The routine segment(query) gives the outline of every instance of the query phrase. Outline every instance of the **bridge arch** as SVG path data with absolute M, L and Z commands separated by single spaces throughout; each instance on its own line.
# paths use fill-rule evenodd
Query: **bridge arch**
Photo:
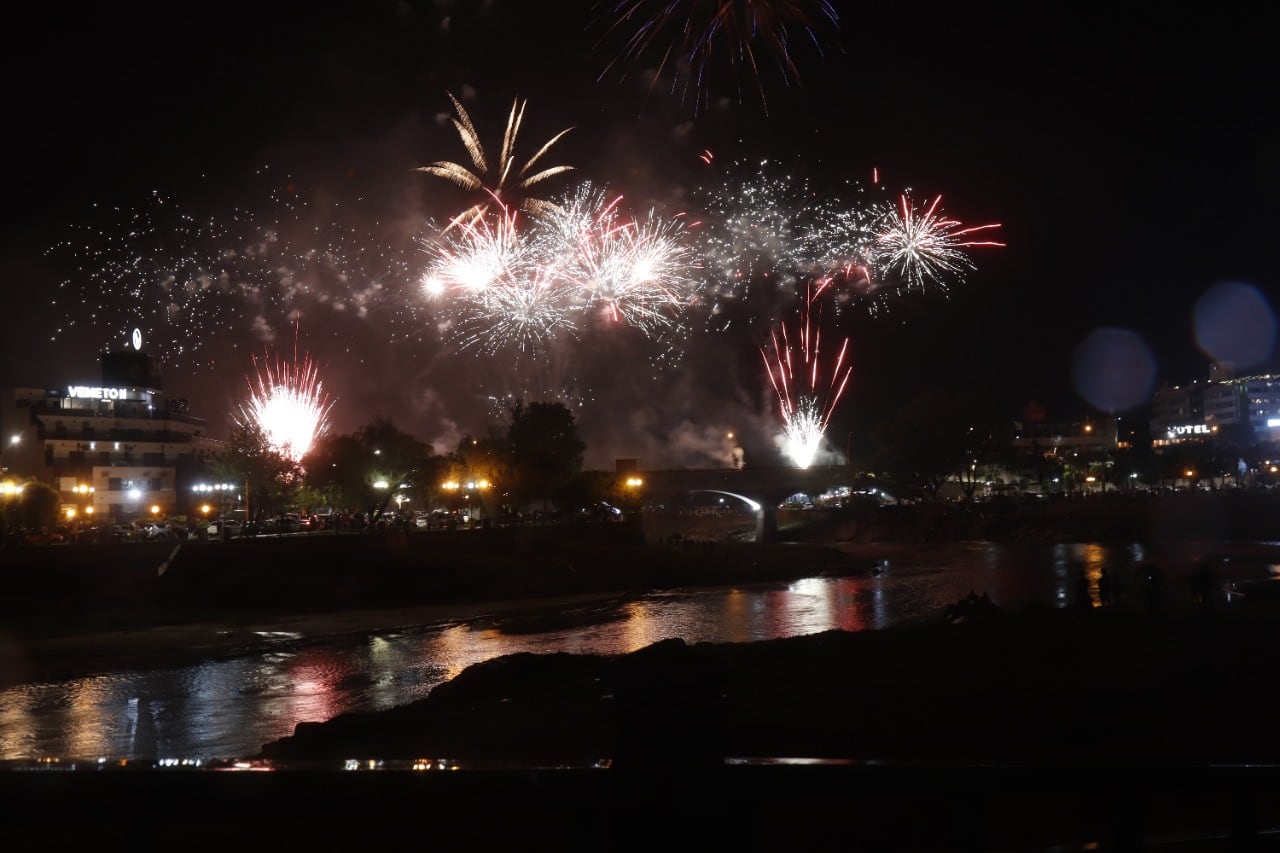
M 731 497 L 743 502 L 755 514 L 755 542 L 773 541 L 777 536 L 777 509 L 775 505 L 762 503 L 750 497 L 730 490 L 713 488 L 688 488 L 686 494 L 717 494 Z
M 667 469 L 636 471 L 642 479 L 644 493 L 648 500 L 660 501 L 666 496 L 700 493 L 718 493 L 744 501 L 756 515 L 756 542 L 774 541 L 777 537 L 777 506 L 784 499 L 796 493 L 819 494 L 832 487 L 851 485 L 862 476 L 851 465 L 813 466 L 806 469 L 790 467 L 749 467 L 726 469 Z

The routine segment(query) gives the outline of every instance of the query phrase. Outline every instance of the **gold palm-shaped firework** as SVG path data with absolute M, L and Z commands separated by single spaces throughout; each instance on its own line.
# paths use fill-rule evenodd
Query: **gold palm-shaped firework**
M 458 114 L 452 121 L 472 161 L 473 169 L 452 161 L 438 161 L 415 169 L 444 178 L 467 190 L 482 190 L 488 197 L 452 218 L 446 231 L 458 225 L 470 226 L 486 215 L 493 205 L 510 208 L 518 208 L 531 216 L 540 217 L 559 209 L 554 203 L 527 194 L 530 188 L 550 178 L 571 170 L 573 166 L 561 165 L 534 172 L 533 167 L 552 146 L 572 128 L 562 130 L 547 142 L 519 170 L 515 168 L 514 148 L 527 101 L 514 100 L 504 136 L 500 158 L 492 172 L 476 131 L 464 107 L 453 95 L 448 94 Z

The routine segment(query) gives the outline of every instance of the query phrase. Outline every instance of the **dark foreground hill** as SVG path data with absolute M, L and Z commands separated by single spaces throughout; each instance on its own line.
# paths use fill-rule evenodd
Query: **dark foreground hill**
M 1280 731 L 1269 715 L 1280 677 L 1280 628 L 1273 613 L 1229 607 L 1161 613 L 1128 608 L 1007 612 L 981 602 L 968 608 L 965 622 L 907 625 L 878 631 L 836 632 L 754 643 L 690 645 L 671 639 L 624 656 L 520 654 L 475 665 L 413 704 L 379 714 L 342 716 L 325 723 L 303 724 L 294 736 L 265 746 L 263 757 L 287 760 L 445 756 L 465 762 L 589 766 L 602 760 L 615 766 L 720 764 L 727 758 L 807 757 L 900 762 L 1280 763 Z
M 513 796 L 511 817 L 540 832 L 561 821 L 567 842 L 595 849 L 593 832 L 609 833 L 604 849 L 695 848 L 728 843 L 752 849 L 1005 850 L 1258 850 L 1280 824 L 1280 731 L 1271 717 L 1280 669 L 1280 629 L 1272 612 L 1226 608 L 1167 612 L 1124 609 L 1003 611 L 980 602 L 961 609 L 964 619 L 857 633 L 837 632 L 755 643 L 690 645 L 671 639 L 623 656 L 521 654 L 472 666 L 419 702 L 385 712 L 301 725 L 293 736 L 264 746 L 261 757 L 286 768 L 414 758 L 452 766 Z

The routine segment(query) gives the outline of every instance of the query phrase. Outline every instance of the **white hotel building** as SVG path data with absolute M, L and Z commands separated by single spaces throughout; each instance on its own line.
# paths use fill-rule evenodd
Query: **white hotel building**
M 64 510 L 74 509 L 81 518 L 91 516 L 102 523 L 122 522 L 153 514 L 189 514 L 191 487 L 223 444 L 207 436 L 205 420 L 188 414 L 186 400 L 167 398 L 162 390 L 158 367 L 152 358 L 137 348 L 141 340 L 135 337 L 135 349 L 102 356 L 100 382 L 78 381 L 55 389 L 33 388 L 0 389 L 0 474 L 7 480 L 23 481 L 33 477 L 60 491 Z
M 1155 392 L 1152 406 L 1151 435 L 1156 447 L 1205 438 L 1225 426 L 1248 425 L 1256 442 L 1267 444 L 1280 440 L 1280 375 L 1264 374 L 1236 377 L 1227 364 L 1215 363 L 1210 366 L 1210 380 L 1182 386 L 1166 386 Z

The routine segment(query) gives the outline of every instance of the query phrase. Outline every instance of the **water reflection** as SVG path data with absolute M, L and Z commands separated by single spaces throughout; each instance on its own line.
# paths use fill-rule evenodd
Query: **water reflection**
M 812 578 L 791 583 L 662 592 L 646 595 L 616 609 L 614 620 L 543 633 L 507 634 L 486 623 L 453 623 L 281 648 L 251 656 L 164 670 L 121 672 L 47 684 L 27 684 L 0 691 L 0 759 L 35 759 L 51 756 L 73 759 L 237 758 L 252 755 L 265 743 L 291 734 L 298 722 L 326 720 L 342 713 L 377 711 L 412 702 L 475 663 L 517 652 L 625 654 L 675 636 L 690 642 L 747 642 L 833 630 L 881 629 L 906 621 L 934 616 L 972 591 L 989 595 L 998 606 L 1017 607 L 1030 603 L 1061 607 L 1071 604 L 1075 578 L 1088 577 L 1090 598 L 1096 606 L 1103 571 L 1130 578 L 1151 553 L 1138 546 L 976 544 L 958 549 L 912 554 L 876 571 L 843 578 Z M 1265 577 L 1268 566 L 1258 565 L 1257 574 Z

